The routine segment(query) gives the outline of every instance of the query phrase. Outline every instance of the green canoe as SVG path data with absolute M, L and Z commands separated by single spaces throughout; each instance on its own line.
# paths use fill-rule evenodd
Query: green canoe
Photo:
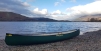
M 26 45 L 39 44 L 47 43 L 59 41 L 72 38 L 78 36 L 80 34 L 80 30 L 78 29 L 74 29 L 76 30 L 72 30 L 61 32 L 48 33 L 36 34 L 18 34 L 6 33 L 5 41 L 7 45 Z

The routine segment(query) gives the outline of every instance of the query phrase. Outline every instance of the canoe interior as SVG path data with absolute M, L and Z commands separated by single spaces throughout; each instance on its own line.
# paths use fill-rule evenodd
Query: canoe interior
M 6 44 L 9 45 L 26 45 L 39 44 L 47 43 L 59 41 L 69 39 L 75 37 L 79 35 L 80 31 L 81 30 L 77 29 L 74 31 L 74 30 L 66 32 L 58 33 L 45 34 L 39 35 L 32 35 L 34 36 L 30 35 L 31 36 L 23 35 L 15 34 L 7 33 L 5 39 Z

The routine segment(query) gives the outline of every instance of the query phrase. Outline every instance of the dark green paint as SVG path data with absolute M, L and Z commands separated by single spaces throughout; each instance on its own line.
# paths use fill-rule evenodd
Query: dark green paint
M 9 45 L 27 45 L 38 44 L 47 43 L 59 41 L 72 38 L 78 36 L 80 32 L 80 30 L 78 29 L 75 31 L 70 33 L 64 34 L 54 35 L 40 36 L 26 36 L 15 34 L 11 34 L 7 33 L 5 39 L 6 44 Z M 10 36 L 9 37 L 9 35 L 10 35 Z

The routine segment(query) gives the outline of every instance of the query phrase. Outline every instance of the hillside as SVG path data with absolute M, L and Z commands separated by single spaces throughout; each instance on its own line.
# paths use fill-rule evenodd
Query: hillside
M 86 21 L 89 22 L 87 21 L 92 22 L 100 22 L 101 20 L 101 14 L 97 14 L 93 15 L 88 15 L 82 16 L 74 20 L 75 21 Z
M 11 12 L 0 12 L 0 21 L 21 21 L 25 20 L 30 19 L 30 18 L 23 16 L 22 15 Z
M 47 18 L 30 18 L 16 13 L 10 12 L 0 12 L 0 21 L 58 21 L 56 20 L 51 19 Z
M 27 17 L 16 13 L 10 12 L 0 12 L 0 21 L 35 21 L 42 22 L 40 21 L 44 22 L 42 21 L 49 22 L 70 22 L 67 20 L 57 20 L 46 18 L 41 17 L 37 18 L 34 17 L 34 18 Z M 86 15 L 78 18 L 73 21 L 81 21 L 94 22 L 101 22 L 101 14 L 96 14 L 94 15 Z

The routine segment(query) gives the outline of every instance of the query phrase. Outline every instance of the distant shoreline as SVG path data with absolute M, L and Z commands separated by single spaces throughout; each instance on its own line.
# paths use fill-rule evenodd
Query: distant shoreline
M 90 22 L 88 21 L 0 21 L 1 22 Z

